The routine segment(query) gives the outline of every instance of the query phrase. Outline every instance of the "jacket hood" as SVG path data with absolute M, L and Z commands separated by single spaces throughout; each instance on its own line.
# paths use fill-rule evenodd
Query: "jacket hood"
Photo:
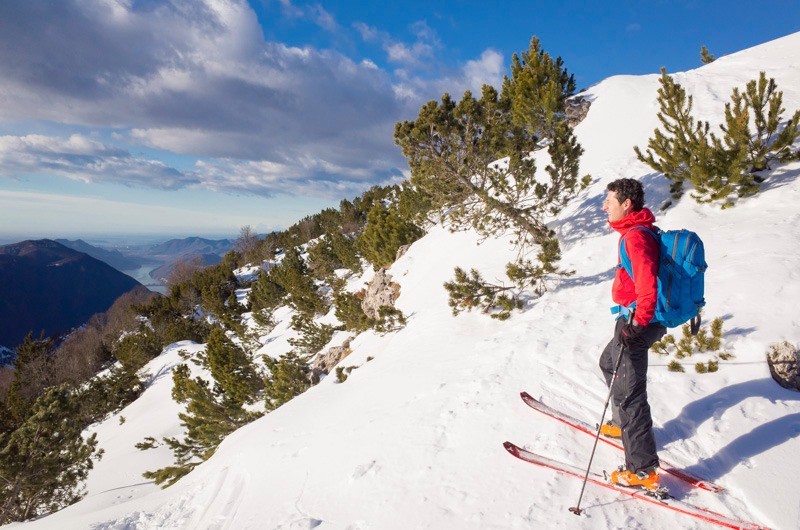
M 615 230 L 621 234 L 625 234 L 629 229 L 635 226 L 644 226 L 651 229 L 655 221 L 655 216 L 648 208 L 644 208 L 639 211 L 633 211 L 623 218 L 618 221 L 614 222 L 609 221 L 609 225 Z

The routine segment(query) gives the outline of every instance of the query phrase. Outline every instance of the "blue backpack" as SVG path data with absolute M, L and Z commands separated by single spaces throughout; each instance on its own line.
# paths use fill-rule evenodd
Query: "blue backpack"
M 659 244 L 659 265 L 657 275 L 658 283 L 657 300 L 654 320 L 669 328 L 677 327 L 691 320 L 691 332 L 696 335 L 700 325 L 700 309 L 705 305 L 704 292 L 704 274 L 707 268 L 703 243 L 697 234 L 688 230 L 677 230 L 663 231 L 656 228 L 656 232 L 640 226 L 631 229 L 644 230 L 652 235 Z M 624 268 L 633 280 L 632 265 L 625 249 L 623 236 L 620 246 L 620 267 Z M 615 306 L 611 313 L 628 313 L 632 307 Z

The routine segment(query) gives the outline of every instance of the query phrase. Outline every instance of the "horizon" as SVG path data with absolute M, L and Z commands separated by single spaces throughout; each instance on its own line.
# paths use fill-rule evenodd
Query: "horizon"
M 234 241 L 239 235 L 199 234 L 193 234 L 119 234 L 102 234 L 59 236 L 15 236 L 11 234 L 0 234 L 0 246 L 4 246 L 19 243 L 24 241 L 53 240 L 65 239 L 72 241 L 81 240 L 93 246 L 104 248 L 114 248 L 128 246 L 140 246 L 163 243 L 172 240 L 181 240 L 196 237 L 214 241 L 227 240 Z M 259 232 L 259 236 L 266 235 Z

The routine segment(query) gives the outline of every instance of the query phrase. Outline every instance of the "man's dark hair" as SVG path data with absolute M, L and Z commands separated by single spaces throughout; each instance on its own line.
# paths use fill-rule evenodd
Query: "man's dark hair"
M 640 182 L 634 179 L 626 178 L 613 181 L 607 185 L 607 190 L 616 193 L 617 200 L 622 203 L 627 199 L 631 199 L 633 211 L 640 211 L 644 206 L 644 191 Z

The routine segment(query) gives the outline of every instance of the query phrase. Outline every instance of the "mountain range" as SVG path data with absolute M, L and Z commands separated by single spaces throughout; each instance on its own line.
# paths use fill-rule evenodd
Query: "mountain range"
M 143 264 L 143 259 L 133 256 L 124 254 L 118 250 L 110 250 L 89 244 L 81 239 L 74 240 L 60 239 L 55 239 L 56 242 L 74 250 L 84 253 L 106 263 L 119 271 L 134 270 Z

